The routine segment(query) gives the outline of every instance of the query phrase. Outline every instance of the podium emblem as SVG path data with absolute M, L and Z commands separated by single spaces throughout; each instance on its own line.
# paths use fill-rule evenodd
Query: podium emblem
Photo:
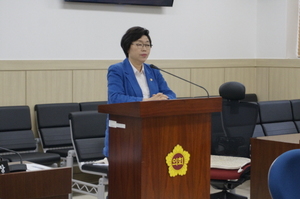
M 177 144 L 174 148 L 172 152 L 169 153 L 166 157 L 166 164 L 167 164 L 169 168 L 168 170 L 171 177 L 176 177 L 174 176 L 180 175 L 181 176 L 186 175 L 187 169 L 187 165 L 190 159 L 190 154 L 182 148 L 183 147 Z

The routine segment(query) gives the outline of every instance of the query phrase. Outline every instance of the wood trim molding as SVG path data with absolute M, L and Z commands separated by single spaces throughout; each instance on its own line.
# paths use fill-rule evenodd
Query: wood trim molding
M 244 67 L 257 67 L 255 68 L 264 67 L 293 67 L 300 68 L 300 59 L 180 59 L 176 60 L 172 59 L 158 60 L 154 59 L 150 59 L 146 63 L 151 63 L 161 68 L 168 69 L 183 69 L 190 68 L 188 69 L 199 68 L 221 68 Z M 42 70 L 81 70 L 107 69 L 111 65 L 118 62 L 123 60 L 0 60 L 0 71 L 19 71 Z
M 32 70 L 78 70 L 82 69 L 86 70 L 93 69 L 107 69 L 110 65 L 119 62 L 123 60 L 0 60 L 0 71 L 10 71 L 21 70 L 25 71 Z M 216 59 L 182 60 L 155 60 L 149 59 L 146 63 L 151 63 L 156 65 L 159 67 L 167 69 L 170 68 L 197 68 L 226 67 L 241 67 L 245 66 L 250 67 L 256 67 L 256 59 Z

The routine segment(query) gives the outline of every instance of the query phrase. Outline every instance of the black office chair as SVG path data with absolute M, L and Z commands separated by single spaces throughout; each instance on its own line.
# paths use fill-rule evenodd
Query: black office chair
M 76 192 L 88 194 L 96 197 L 99 199 L 103 199 L 106 197 L 108 182 L 107 175 L 108 177 L 108 162 L 103 154 L 104 140 L 105 136 L 106 122 L 107 115 L 103 113 L 99 113 L 96 111 L 83 111 L 79 112 L 73 112 L 69 115 L 71 131 L 71 137 L 77 160 L 80 170 L 84 173 L 93 174 L 99 176 L 99 181 L 97 185 L 92 183 L 74 179 L 73 180 L 72 190 Z
M 61 159 L 61 166 L 67 166 L 72 167 L 74 162 L 74 153 L 70 134 L 69 113 L 72 112 L 80 111 L 79 103 L 51 103 L 47 104 L 38 104 L 34 106 L 35 111 L 37 131 L 38 131 L 41 141 L 42 148 L 45 153 L 55 153 L 60 155 Z
M 276 100 L 274 101 L 266 101 L 258 102 L 258 105 L 260 110 L 260 114 L 261 124 L 266 135 L 267 136 L 279 135 L 286 134 L 293 134 L 298 133 L 298 131 L 295 122 L 294 123 L 293 112 L 291 102 L 290 100 Z
M 98 106 L 101 105 L 107 104 L 107 101 L 93 101 L 91 102 L 81 102 L 79 103 L 80 109 L 80 111 L 96 111 L 98 110 Z
M 28 161 L 40 164 L 46 165 L 50 165 L 59 164 L 60 158 L 59 154 L 38 152 L 38 143 L 34 136 L 32 129 L 31 122 L 30 111 L 29 107 L 24 105 L 25 106 L 4 106 L 0 107 L 0 147 L 3 147 L 0 150 L 0 154 L 3 158 L 12 162 L 20 162 L 20 157 L 15 153 L 8 153 L 7 150 L 2 150 L 4 148 L 18 152 L 21 156 L 23 161 Z
M 290 100 L 291 105 L 293 114 L 293 120 L 296 126 L 299 133 L 300 133 L 300 110 L 299 112 L 300 108 L 300 99 L 296 99 L 294 100 Z
M 250 179 L 250 138 L 252 137 L 257 120 L 258 112 L 258 107 L 256 103 L 246 102 L 240 102 L 245 96 L 245 89 L 244 85 L 238 82 L 227 82 L 220 86 L 219 92 L 223 99 L 222 110 L 220 119 L 223 126 L 223 134 L 218 131 L 216 136 L 212 148 L 215 149 L 211 159 L 211 183 L 212 187 L 223 190 L 220 192 L 211 194 L 211 199 L 247 199 L 247 197 L 241 196 L 234 193 L 234 189 L 245 181 Z M 211 134 L 214 134 L 213 130 Z

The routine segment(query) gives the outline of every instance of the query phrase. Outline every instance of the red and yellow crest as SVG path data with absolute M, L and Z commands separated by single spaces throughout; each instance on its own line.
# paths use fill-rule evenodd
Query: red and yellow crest
M 187 169 L 187 165 L 190 159 L 190 154 L 186 151 L 184 151 L 182 147 L 180 145 L 176 145 L 171 153 L 169 153 L 166 157 L 166 164 L 168 165 L 169 169 L 169 173 L 171 177 L 174 177 L 178 175 L 182 175 L 180 176 L 186 175 Z

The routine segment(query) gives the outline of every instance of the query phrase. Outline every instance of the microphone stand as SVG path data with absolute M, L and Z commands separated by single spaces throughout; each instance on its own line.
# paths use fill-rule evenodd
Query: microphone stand
M 190 81 L 189 81 L 178 76 L 168 72 L 164 70 L 159 68 L 156 66 L 152 64 L 151 63 L 150 67 L 164 72 L 168 74 L 178 78 L 191 84 L 201 88 L 204 90 L 205 90 L 206 93 L 208 98 L 210 97 L 208 92 L 207 89 L 206 89 L 203 87 Z
M 25 171 L 27 170 L 27 165 L 25 164 L 23 164 L 22 158 L 20 154 L 17 152 L 16 151 L 1 147 L 0 148 L 0 149 L 10 152 L 14 153 L 18 155 L 20 159 L 20 164 L 13 164 L 9 165 L 9 170 L 10 172 Z

